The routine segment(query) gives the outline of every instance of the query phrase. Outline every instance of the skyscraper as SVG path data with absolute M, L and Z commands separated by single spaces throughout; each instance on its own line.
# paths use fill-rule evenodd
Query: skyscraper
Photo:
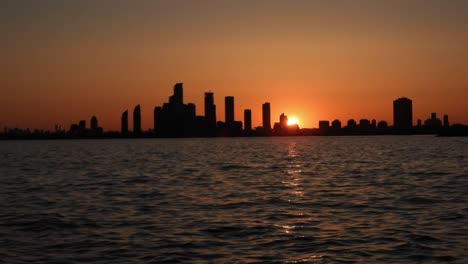
M 162 108 L 160 107 L 155 107 L 154 110 L 153 124 L 153 128 L 155 132 L 158 130 L 159 115 L 160 115 Z
M 393 104 L 394 127 L 396 129 L 411 129 L 412 127 L 412 100 L 411 100 L 407 98 L 403 97 L 393 101 Z
M 232 96 L 228 96 L 226 97 L 225 98 L 225 121 L 226 125 L 234 123 L 234 97 Z
M 271 132 L 271 116 L 270 103 L 267 102 L 262 105 L 262 112 L 263 128 L 265 133 L 267 133 Z
M 122 113 L 121 122 L 121 133 L 124 134 L 128 133 L 128 110 L 127 110 Z
M 206 92 L 205 95 L 205 106 L 204 104 L 205 110 L 204 108 L 205 113 L 205 117 L 207 121 L 208 125 L 213 127 L 216 126 L 216 107 L 214 103 L 214 94 L 211 92 Z
M 249 109 L 245 109 L 244 112 L 244 130 L 249 131 L 253 130 L 252 129 L 252 123 L 251 110 Z
M 141 133 L 141 112 L 140 105 L 138 105 L 134 108 L 133 117 L 133 132 L 137 134 Z
M 286 129 L 288 125 L 288 118 L 283 112 L 280 116 L 280 125 L 282 129 Z
M 172 103 L 179 104 L 183 104 L 183 83 L 176 83 L 173 90 L 173 96 L 170 97 L 170 102 Z

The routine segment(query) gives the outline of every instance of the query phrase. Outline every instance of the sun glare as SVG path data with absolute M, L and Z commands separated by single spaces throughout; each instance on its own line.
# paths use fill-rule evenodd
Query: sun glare
M 289 118 L 287 124 L 289 126 L 298 124 L 298 119 L 293 117 L 294 118 Z

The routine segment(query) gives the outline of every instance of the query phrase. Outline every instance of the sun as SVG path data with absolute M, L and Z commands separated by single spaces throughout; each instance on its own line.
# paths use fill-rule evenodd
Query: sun
M 293 117 L 291 118 L 289 118 L 287 124 L 289 126 L 295 125 L 298 124 L 298 119 Z

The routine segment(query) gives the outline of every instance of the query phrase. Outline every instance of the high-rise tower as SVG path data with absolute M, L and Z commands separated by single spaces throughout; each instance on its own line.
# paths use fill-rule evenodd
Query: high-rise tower
M 176 83 L 173 90 L 172 103 L 179 104 L 183 104 L 183 83 Z
M 403 97 L 393 101 L 393 106 L 394 128 L 396 129 L 411 129 L 412 127 L 412 100 L 411 100 L 407 98 Z
M 271 114 L 270 103 L 267 102 L 262 105 L 262 112 L 263 128 L 265 133 L 270 133 L 271 131 Z
M 127 110 L 122 113 L 121 122 L 121 133 L 124 134 L 128 133 L 128 110 Z
M 245 109 L 244 112 L 244 130 L 249 131 L 253 130 L 252 129 L 252 114 L 250 109 Z
M 137 134 L 141 133 L 142 132 L 141 127 L 141 112 L 140 105 L 137 105 L 134 110 L 133 115 L 133 132 Z
M 225 97 L 225 121 L 227 125 L 230 124 L 234 123 L 234 97 L 232 96 L 229 96 Z
M 216 125 L 216 107 L 214 103 L 214 94 L 211 92 L 206 92 L 205 95 L 205 102 L 204 100 L 205 106 L 204 112 L 205 110 L 205 117 L 209 126 L 211 127 L 215 127 Z

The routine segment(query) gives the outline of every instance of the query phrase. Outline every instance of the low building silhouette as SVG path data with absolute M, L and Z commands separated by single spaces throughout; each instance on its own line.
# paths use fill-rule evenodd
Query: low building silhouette
M 377 125 L 377 128 L 381 130 L 384 130 L 388 128 L 388 123 L 385 121 L 379 121 Z
M 332 126 L 331 124 L 333 130 L 338 130 L 342 128 L 342 126 L 340 120 L 336 119 L 332 122 Z
M 371 129 L 371 122 L 367 119 L 360 119 L 359 124 L 359 128 L 362 130 L 367 130 Z
M 327 135 L 331 132 L 330 129 L 330 122 L 327 120 L 319 120 L 319 125 L 318 123 L 319 129 L 319 135 Z
M 436 130 L 442 127 L 442 121 L 438 118 L 437 117 L 436 113 L 431 113 L 431 118 L 426 120 L 424 123 L 424 126 L 428 129 L 433 130 L 431 131 Z
M 355 120 L 353 119 L 349 119 L 347 122 L 347 128 L 350 129 L 355 129 L 357 128 L 357 124 Z
M 328 120 L 320 120 L 319 123 L 319 130 L 326 132 L 329 130 L 330 126 L 330 124 Z

